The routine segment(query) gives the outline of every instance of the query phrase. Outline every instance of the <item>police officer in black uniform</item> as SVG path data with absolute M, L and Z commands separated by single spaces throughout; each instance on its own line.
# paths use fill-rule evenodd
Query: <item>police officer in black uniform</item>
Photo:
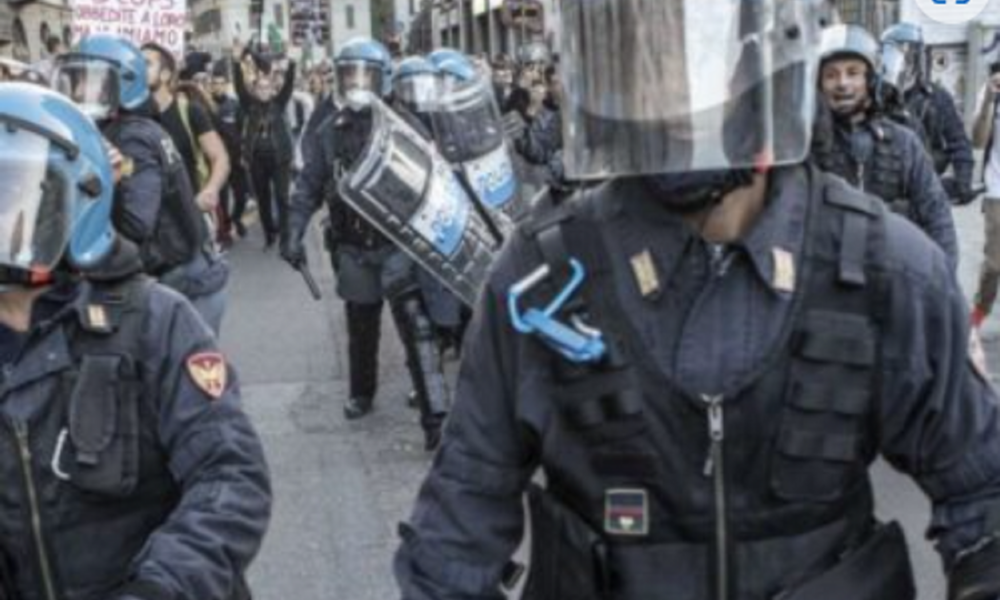
M 945 255 L 910 223 L 890 213 L 882 203 L 805 163 L 814 114 L 819 36 L 815 2 L 615 1 L 571 0 L 562 4 L 567 170 L 575 179 L 628 175 L 598 185 L 532 222 L 507 244 L 483 293 L 469 332 L 456 397 L 442 443 L 403 535 L 395 566 L 403 600 L 502 599 L 501 583 L 519 572 L 509 561 L 523 534 L 522 494 L 530 489 L 532 558 L 525 598 L 551 599 L 912 600 L 916 597 L 901 528 L 875 520 L 868 468 L 879 454 L 916 479 L 934 503 L 931 532 L 944 558 L 954 600 L 1000 596 L 1000 413 L 994 390 L 968 361 L 967 306 Z M 580 50 L 593 30 L 608 39 L 632 39 L 603 53 Z M 545 470 L 545 489 L 530 485 L 537 469 Z
M 142 275 L 143 263 L 134 244 L 117 237 L 111 222 L 114 175 L 99 132 L 89 118 L 64 97 L 31 85 L 0 85 L 0 233 L 0 306 L 0 378 L 0 445 L 0 558 L 8 567 L 10 589 L 0 591 L 0 596 L 20 600 L 157 600 L 167 598 L 250 600 L 244 573 L 258 550 L 269 519 L 271 489 L 260 441 L 240 407 L 236 378 L 217 348 L 212 333 L 185 299 Z
M 927 152 L 917 134 L 881 114 L 874 100 L 879 48 L 877 42 L 861 26 L 839 25 L 825 29 L 822 44 L 819 84 L 825 101 L 817 127 L 813 148 L 813 158 L 821 169 L 841 177 L 860 189 L 881 198 L 895 211 L 911 219 L 946 252 L 952 265 L 958 263 L 958 245 L 949 200 Z
M 953 175 L 943 180 L 947 193 L 960 204 L 975 199 L 972 182 L 975 163 L 971 143 L 962 118 L 952 97 L 941 85 L 930 81 L 928 59 L 921 26 L 911 23 L 899 23 L 887 29 L 882 35 L 883 53 L 887 75 L 901 91 L 908 112 L 917 123 L 924 134 L 937 174 L 944 175 L 951 167 Z
M 357 419 L 371 412 L 377 387 L 381 317 L 384 300 L 388 299 L 398 331 L 403 341 L 428 450 L 436 448 L 447 409 L 448 399 L 432 324 L 424 305 L 413 261 L 342 200 L 337 189 L 341 176 L 362 153 L 372 131 L 372 97 L 386 97 L 390 83 L 390 57 L 383 46 L 373 40 L 357 38 L 343 47 L 336 60 L 337 78 L 345 108 L 334 113 L 304 144 L 305 165 L 296 182 L 289 213 L 289 227 L 282 240 L 282 257 L 294 267 L 300 268 L 305 260 L 303 238 L 312 215 L 326 202 L 330 220 L 326 236 L 338 282 L 338 293 L 345 302 L 349 349 L 350 395 L 344 408 L 346 419 Z
M 146 62 L 140 50 L 130 41 L 116 35 L 98 34 L 83 38 L 72 52 L 59 58 L 54 78 L 57 89 L 74 99 L 100 126 L 103 134 L 125 157 L 125 172 L 116 189 L 114 221 L 116 230 L 140 247 L 145 272 L 187 297 L 216 334 L 220 331 L 225 305 L 225 291 L 229 270 L 225 261 L 216 253 L 194 195 L 184 163 L 169 136 L 155 120 L 146 78 Z

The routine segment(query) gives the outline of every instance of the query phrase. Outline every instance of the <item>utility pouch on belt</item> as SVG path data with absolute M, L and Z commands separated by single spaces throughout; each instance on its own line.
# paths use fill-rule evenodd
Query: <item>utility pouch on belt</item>
M 779 595 L 774 600 L 842 600 L 848 598 L 852 600 L 914 600 L 916 596 L 913 574 L 904 534 L 898 523 L 894 522 L 879 527 L 866 542 L 848 554 L 837 564 L 829 570 L 797 587 Z
M 606 544 L 601 535 L 570 509 L 564 506 L 550 494 L 537 485 L 531 485 L 528 491 L 528 495 L 532 532 L 532 542 L 530 574 L 525 586 L 523 600 L 605 600 L 610 583 L 609 568 Z

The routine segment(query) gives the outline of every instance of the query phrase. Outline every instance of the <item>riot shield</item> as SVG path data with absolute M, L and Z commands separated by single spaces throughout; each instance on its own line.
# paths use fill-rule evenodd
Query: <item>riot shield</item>
M 516 222 L 526 213 L 527 203 L 523 202 L 506 138 L 506 127 L 497 107 L 493 91 L 483 78 L 472 81 L 444 86 L 436 104 L 436 109 L 431 115 L 435 138 L 445 159 L 460 169 L 477 201 L 490 217 L 497 229 L 505 235 L 513 229 Z
M 390 108 L 379 100 L 372 104 L 373 117 L 372 132 L 364 152 L 339 182 L 340 196 L 398 246 L 410 255 L 468 305 L 473 305 L 486 279 L 488 269 L 498 249 L 498 244 L 449 164 L 436 151 L 434 145 L 426 140 Z

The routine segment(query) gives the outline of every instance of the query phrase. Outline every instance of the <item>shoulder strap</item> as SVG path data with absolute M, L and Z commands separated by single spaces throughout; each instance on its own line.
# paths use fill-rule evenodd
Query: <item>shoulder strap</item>
M 831 178 L 814 171 L 812 177 L 815 185 L 821 186 L 824 203 L 842 213 L 842 223 L 839 247 L 839 282 L 844 285 L 855 287 L 864 287 L 867 282 L 868 261 L 871 257 L 869 252 L 870 230 L 873 221 L 884 219 L 884 207 L 871 197 L 863 194 L 852 188 L 842 180 Z
M 178 107 L 182 123 L 191 145 L 191 148 L 195 158 L 197 173 L 195 174 L 199 184 L 199 188 L 203 186 L 208 180 L 210 176 L 210 171 L 207 160 L 201 149 L 199 141 L 192 128 L 190 118 L 191 103 L 187 95 L 180 92 L 177 96 Z
M 79 316 L 79 326 L 71 338 L 71 346 L 75 356 L 102 355 L 134 356 L 137 352 L 142 332 L 143 319 L 153 281 L 144 275 L 137 275 L 120 282 L 110 283 L 88 282 L 84 291 Z

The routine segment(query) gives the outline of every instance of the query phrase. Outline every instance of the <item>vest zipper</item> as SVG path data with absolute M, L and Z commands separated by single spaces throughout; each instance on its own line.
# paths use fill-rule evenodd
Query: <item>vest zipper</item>
M 16 438 L 20 453 L 20 460 L 30 506 L 31 523 L 44 585 L 46 600 L 57 600 L 51 569 L 43 538 L 40 512 L 37 492 L 32 472 L 32 456 L 29 443 L 29 433 L 26 424 L 20 421 L 11 419 L 10 423 Z
M 714 487 L 715 507 L 717 579 L 716 586 L 718 600 L 727 600 L 729 596 L 729 583 L 728 579 L 729 557 L 725 479 L 724 456 L 723 452 L 724 432 L 723 396 L 702 395 L 702 400 L 706 403 L 710 442 L 710 446 L 704 469 L 704 476 L 713 477 Z

